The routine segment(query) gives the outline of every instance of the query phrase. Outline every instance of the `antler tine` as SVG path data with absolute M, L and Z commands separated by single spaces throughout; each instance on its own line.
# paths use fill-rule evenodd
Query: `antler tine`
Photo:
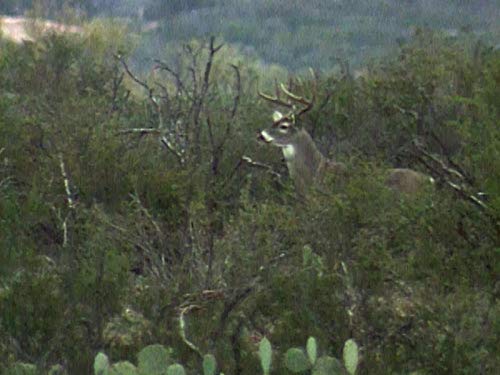
M 317 77 L 313 69 L 309 69 L 313 77 L 313 81 L 314 85 L 312 94 L 312 98 L 309 100 L 304 97 L 297 95 L 293 93 L 282 83 L 278 84 L 275 80 L 275 88 L 276 92 L 275 96 L 271 96 L 263 93 L 259 90 L 258 95 L 264 99 L 273 103 L 277 105 L 283 106 L 291 109 L 291 112 L 284 117 L 292 119 L 299 116 L 312 109 L 316 98 L 317 81 Z M 293 102 L 295 102 L 303 105 L 304 107 L 297 112 L 295 112 L 296 108 Z M 289 101 L 282 100 L 280 96 L 280 92 L 284 93 Z M 291 86 L 291 81 L 289 83 Z
M 264 92 L 258 91 L 258 95 L 262 98 L 273 103 L 277 105 L 283 106 L 289 108 L 293 108 L 293 105 L 280 99 L 280 98 L 276 96 L 275 97 L 262 93 Z
M 310 73 L 311 73 L 313 85 L 312 90 L 312 96 L 310 100 L 301 97 L 297 97 L 297 99 L 303 99 L 299 102 L 305 105 L 305 107 L 296 114 L 297 117 L 312 109 L 313 106 L 316 100 L 317 89 L 318 87 L 318 77 L 315 71 L 311 68 L 309 68 Z
M 280 87 L 284 94 L 291 99 L 302 104 L 306 105 L 306 106 L 310 104 L 310 101 L 309 101 L 303 97 L 297 95 L 289 91 L 285 86 L 285 85 L 281 83 Z
M 281 85 L 281 89 L 286 96 L 295 101 L 299 103 L 304 105 L 305 107 L 303 108 L 294 115 L 297 116 L 297 117 L 312 109 L 315 99 L 315 93 L 313 90 L 313 96 L 310 101 L 301 96 L 299 96 L 291 92 L 282 84 Z
M 274 82 L 275 97 L 280 100 L 281 100 L 280 90 L 279 89 L 279 85 L 277 80 L 275 77 Z

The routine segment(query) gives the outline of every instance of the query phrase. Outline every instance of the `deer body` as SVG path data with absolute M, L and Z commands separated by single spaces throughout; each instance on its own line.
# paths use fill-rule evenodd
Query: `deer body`
M 298 193 L 302 195 L 312 186 L 319 186 L 323 181 L 326 173 L 331 172 L 342 176 L 346 171 L 346 166 L 342 163 L 334 162 L 326 158 L 318 149 L 308 132 L 304 129 L 298 129 L 291 137 L 274 137 L 271 130 L 265 130 L 261 132 L 261 139 L 267 143 L 272 144 L 281 148 L 290 176 L 294 182 L 295 187 Z M 283 125 L 281 132 L 285 128 Z
M 331 174 L 342 179 L 347 175 L 347 168 L 344 163 L 332 161 L 324 156 L 319 150 L 308 132 L 302 128 L 296 128 L 289 118 L 276 111 L 273 116 L 274 122 L 271 128 L 261 131 L 259 138 L 264 142 L 281 148 L 291 178 L 299 195 L 304 196 L 311 187 L 320 186 L 327 174 Z M 406 168 L 388 169 L 388 174 L 385 182 L 388 187 L 397 192 L 413 194 L 422 189 L 423 185 L 428 184 L 431 179 L 422 173 Z
M 311 109 L 315 98 L 309 100 L 291 93 L 282 83 L 281 90 L 289 100 L 285 101 L 280 98 L 280 91 L 277 86 L 275 98 L 259 92 L 261 97 L 275 104 L 289 108 L 291 110 L 286 116 L 277 111 L 274 112 L 272 126 L 260 132 L 259 138 L 265 142 L 281 148 L 291 177 L 299 195 L 305 195 L 310 187 L 320 184 L 328 172 L 340 177 L 346 175 L 347 169 L 345 164 L 329 160 L 319 151 L 311 137 L 305 129 L 296 127 L 295 119 Z M 388 187 L 397 192 L 413 194 L 421 190 L 424 185 L 434 181 L 431 178 L 419 172 L 404 168 L 389 169 L 385 183 Z M 303 108 L 297 111 L 294 103 L 302 104 Z
M 397 168 L 393 169 L 389 169 L 389 173 L 385 181 L 386 185 L 393 190 L 396 191 L 408 194 L 414 194 L 419 192 L 426 185 L 434 183 L 434 179 L 431 177 L 419 172 L 406 168 Z

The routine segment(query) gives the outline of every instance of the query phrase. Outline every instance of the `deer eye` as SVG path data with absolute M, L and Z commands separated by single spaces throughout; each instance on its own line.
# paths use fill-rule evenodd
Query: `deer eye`
M 287 130 L 289 128 L 289 124 L 287 123 L 283 123 L 279 125 L 279 128 L 282 130 Z

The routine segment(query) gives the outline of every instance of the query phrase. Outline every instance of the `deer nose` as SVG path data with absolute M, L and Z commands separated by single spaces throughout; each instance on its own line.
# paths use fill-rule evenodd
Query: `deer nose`
M 262 141 L 266 143 L 271 143 L 274 139 L 267 131 L 263 130 L 264 131 L 260 131 L 257 138 L 260 141 Z

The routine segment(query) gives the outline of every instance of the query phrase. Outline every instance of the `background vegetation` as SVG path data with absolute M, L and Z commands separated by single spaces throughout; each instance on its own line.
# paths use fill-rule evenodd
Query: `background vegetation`
M 96 354 L 102 350 L 114 361 L 138 362 L 137 353 L 148 344 L 164 344 L 189 373 L 200 373 L 201 358 L 194 348 L 214 355 L 225 374 L 260 374 L 256 343 L 265 335 L 273 344 L 273 374 L 288 373 L 279 357 L 291 346 L 301 346 L 313 335 L 325 354 L 340 358 L 345 341 L 353 337 L 362 351 L 358 373 L 493 374 L 499 366 L 500 309 L 499 298 L 500 206 L 499 51 L 470 34 L 456 39 L 421 28 L 390 57 L 367 65 L 363 75 L 356 79 L 344 63 L 333 73 L 318 74 L 316 83 L 290 76 L 290 88 L 308 97 L 317 89 L 316 107 L 302 122 L 326 154 L 346 162 L 354 172 L 346 184 L 330 181 L 328 193 L 313 193 L 305 204 L 296 198 L 278 152 L 256 143 L 255 132 L 269 123 L 273 108 L 256 97 L 256 91 L 287 71 L 283 68 L 270 69 L 232 45 L 221 45 L 218 39 L 202 39 L 164 52 L 147 73 L 139 73 L 129 62 L 138 38 L 121 24 L 99 20 L 87 25 L 84 35 L 47 35 L 22 45 L 0 41 L 0 370 L 7 373 L 18 363 L 33 363 L 41 373 L 58 364 L 59 373 L 90 374 Z M 387 165 L 412 167 L 435 177 L 437 186 L 414 197 L 396 197 L 383 186 L 383 170 Z M 244 160 L 243 155 L 272 167 L 275 173 Z
M 141 67 L 147 67 L 146 58 L 161 58 L 166 45 L 189 42 L 194 38 L 206 38 L 210 35 L 217 35 L 229 43 L 239 46 L 248 58 L 259 58 L 270 64 L 279 64 L 295 71 L 299 71 L 310 66 L 327 71 L 334 69 L 339 60 L 349 62 L 352 68 L 362 68 L 369 59 L 382 57 L 397 52 L 397 44 L 403 44 L 411 38 L 417 28 L 429 28 L 440 31 L 451 38 L 479 38 L 491 45 L 499 43 L 500 37 L 500 8 L 497 1 L 489 0 L 319 0 L 307 1 L 295 0 L 97 0 L 4 0 L 0 6 L 0 13 L 21 15 L 34 7 L 37 16 L 74 22 L 86 15 L 90 18 L 114 17 L 124 19 L 144 31 L 140 47 L 136 52 L 135 59 Z

